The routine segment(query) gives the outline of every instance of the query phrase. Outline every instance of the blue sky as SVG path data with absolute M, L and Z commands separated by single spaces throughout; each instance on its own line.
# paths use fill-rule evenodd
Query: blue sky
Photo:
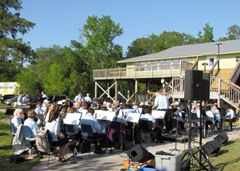
M 199 31 L 202 31 L 207 22 L 213 28 L 214 38 L 215 40 L 226 35 L 228 27 L 235 25 L 240 25 L 240 14 L 239 12 L 240 0 L 157 0 L 22 0 L 22 5 L 23 9 L 20 12 L 22 17 L 37 24 L 30 32 L 22 37 L 25 42 L 29 41 L 33 49 L 44 47 L 51 47 L 52 45 L 69 46 L 71 40 L 75 40 L 79 41 L 80 31 L 86 23 L 87 18 L 94 15 L 100 17 L 104 15 L 109 15 L 114 22 L 122 27 L 124 32 L 121 37 L 116 38 L 115 42 L 123 47 L 123 51 L 126 52 L 129 45 L 138 38 L 145 37 L 152 34 L 158 35 L 164 31 L 177 31 L 177 32 L 190 34 L 196 37 Z

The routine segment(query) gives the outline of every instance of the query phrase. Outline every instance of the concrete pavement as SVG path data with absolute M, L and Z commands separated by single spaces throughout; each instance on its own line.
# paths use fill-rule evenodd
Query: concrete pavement
M 33 167 L 31 171 L 40 171 L 47 170 L 51 171 L 55 170 L 59 171 L 64 170 L 79 170 L 83 171 L 87 170 L 96 171 L 102 170 L 100 171 L 119 171 L 123 168 L 123 164 L 124 160 L 128 160 L 129 159 L 127 154 L 125 154 L 129 151 L 123 152 L 120 150 L 114 150 L 114 153 L 98 154 L 91 153 L 89 157 L 89 153 L 78 153 L 78 156 L 82 158 L 83 159 L 77 159 L 77 163 L 73 164 L 71 160 L 66 163 L 61 163 L 57 161 L 57 157 L 56 160 L 52 155 L 49 163 L 49 167 L 47 167 L 47 157 L 43 158 L 35 167 Z M 183 143 L 167 142 L 166 140 L 164 144 L 159 144 L 153 143 L 149 141 L 151 139 L 147 139 L 147 142 L 142 144 L 141 145 L 150 152 L 155 155 L 156 151 L 162 151 L 167 152 L 172 149 L 176 149 L 182 151 L 188 149 L 188 143 Z M 240 133 L 239 124 L 237 124 L 232 132 L 226 132 L 229 138 L 228 142 L 229 141 L 233 141 L 239 138 L 240 137 Z M 220 133 L 216 132 L 214 133 L 210 133 L 207 139 L 202 139 L 202 144 L 204 144 L 209 141 L 213 140 L 214 137 Z M 198 138 L 194 138 L 196 139 L 191 143 L 191 147 L 198 147 L 199 143 L 198 142 Z M 69 158 L 72 154 L 73 153 L 68 153 L 67 155 Z

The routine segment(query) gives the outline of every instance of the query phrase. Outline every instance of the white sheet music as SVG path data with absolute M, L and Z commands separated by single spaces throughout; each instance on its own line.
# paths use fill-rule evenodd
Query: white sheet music
M 97 120 L 105 120 L 112 121 L 116 114 L 115 112 L 103 111 L 98 111 L 97 114 Z
M 152 112 L 152 116 L 156 119 L 164 119 L 166 112 L 167 111 L 163 111 L 153 110 Z
M 129 122 L 138 123 L 139 122 L 140 114 L 141 113 L 128 113 L 127 117 L 126 118 L 127 121 Z
M 80 120 L 82 113 L 67 113 L 66 117 L 63 119 L 63 123 L 65 124 L 74 125 L 79 125 Z

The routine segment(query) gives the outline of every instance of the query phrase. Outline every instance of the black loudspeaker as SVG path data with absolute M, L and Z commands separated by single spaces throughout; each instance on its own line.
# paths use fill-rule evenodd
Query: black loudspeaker
M 211 141 L 210 141 L 203 145 L 203 150 L 205 153 L 205 154 L 210 156 L 211 155 L 217 154 L 219 151 L 221 147 L 221 145 L 217 140 L 213 140 Z
M 202 94 L 201 92 L 202 97 L 201 100 L 205 101 L 209 101 L 210 91 L 210 74 L 208 73 L 203 73 L 202 85 L 203 89 L 202 87 Z
M 187 100 L 201 100 L 202 98 L 202 85 L 203 73 L 202 71 L 194 70 L 186 70 L 185 73 L 184 93 L 184 99 Z
M 228 137 L 226 133 L 223 132 L 219 134 L 213 139 L 216 140 L 221 144 L 221 145 L 226 143 L 228 141 Z
M 142 163 L 152 159 L 155 157 L 152 153 L 148 152 L 145 148 L 140 145 L 134 145 L 136 146 L 132 147 L 133 148 L 129 150 L 129 154 L 128 154 L 130 158 L 133 162 L 138 162 Z

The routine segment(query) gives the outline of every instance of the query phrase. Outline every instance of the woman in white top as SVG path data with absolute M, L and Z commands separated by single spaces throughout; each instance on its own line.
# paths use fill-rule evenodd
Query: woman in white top
M 13 131 L 12 129 L 13 133 L 17 133 L 16 132 L 19 126 L 23 124 L 24 115 L 23 114 L 23 110 L 19 108 L 17 108 L 17 110 L 16 108 L 14 112 L 14 116 L 11 120 L 11 124 L 13 124 L 15 129 Z
M 59 161 L 61 162 L 65 162 L 64 154 L 65 154 L 67 149 L 68 139 L 66 136 L 62 137 L 61 138 L 60 129 L 60 125 L 58 121 L 58 114 L 57 107 L 56 103 L 52 103 L 54 104 L 51 104 L 49 114 L 49 119 L 46 123 L 45 126 L 45 130 L 49 130 L 51 134 L 51 138 L 52 140 L 51 145 L 55 146 L 59 146 Z
M 35 120 L 37 117 L 37 115 L 35 111 L 33 110 L 28 111 L 28 115 L 27 113 L 28 118 L 24 121 L 24 125 L 28 126 L 32 131 L 33 133 L 33 137 L 36 137 L 36 134 L 39 129 L 36 121 Z

